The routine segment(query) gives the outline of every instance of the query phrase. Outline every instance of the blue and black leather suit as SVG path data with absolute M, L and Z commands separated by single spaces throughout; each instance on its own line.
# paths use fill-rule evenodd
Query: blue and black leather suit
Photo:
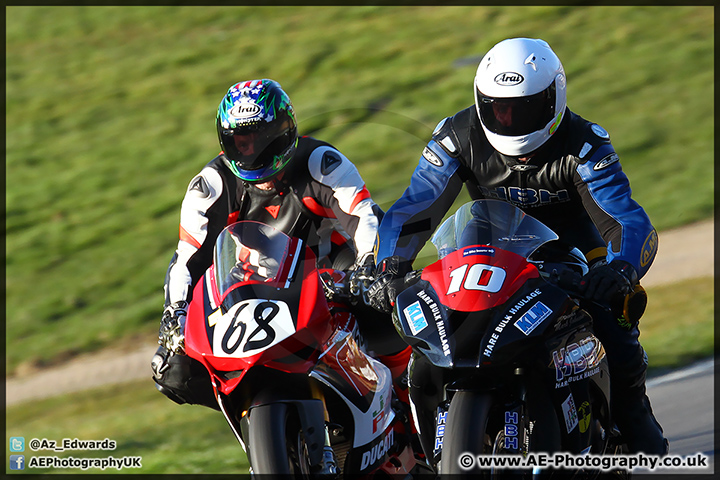
M 581 249 L 590 262 L 605 255 L 608 263 L 617 258 L 632 264 L 640 279 L 646 273 L 654 258 L 657 248 L 657 235 L 646 213 L 631 197 L 629 182 L 621 168 L 618 157 L 605 130 L 567 110 L 563 122 L 550 140 L 527 162 L 498 153 L 486 139 L 474 108 L 470 107 L 441 122 L 434 132 L 412 176 L 410 186 L 388 211 L 379 228 L 376 261 L 395 255 L 409 261 L 413 260 L 439 224 L 465 184 L 472 199 L 493 198 L 511 202 L 553 229 L 562 240 Z

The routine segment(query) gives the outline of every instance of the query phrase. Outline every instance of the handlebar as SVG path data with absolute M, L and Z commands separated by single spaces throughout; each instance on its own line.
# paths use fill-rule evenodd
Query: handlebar
M 356 305 L 359 301 L 370 307 L 367 295 L 368 288 L 376 279 L 373 268 L 362 268 L 346 271 L 327 271 L 321 272 L 320 276 L 325 294 L 327 299 L 331 301 L 337 301 Z M 407 273 L 404 278 L 405 284 L 407 287 L 419 279 L 423 270 L 419 269 Z M 337 276 L 342 277 L 340 281 L 333 277 L 333 273 Z
M 566 269 L 559 273 L 554 270 L 550 275 L 550 281 L 565 291 L 572 296 L 582 301 L 598 307 L 613 314 L 623 328 L 630 329 L 637 325 L 646 308 L 647 302 L 647 295 L 644 288 L 641 285 L 637 284 L 632 291 L 624 296 L 618 297 L 612 300 L 609 305 L 592 300 L 585 297 L 580 293 L 579 288 L 580 275 L 576 272 L 570 269 Z
M 324 271 L 320 273 L 321 282 L 326 298 L 331 301 L 355 304 L 360 300 L 364 299 L 364 294 L 367 288 L 363 289 L 361 285 L 354 285 L 359 281 L 367 279 L 365 278 L 352 278 L 357 276 L 355 272 L 334 270 L 335 271 Z M 367 277 L 371 281 L 375 279 Z

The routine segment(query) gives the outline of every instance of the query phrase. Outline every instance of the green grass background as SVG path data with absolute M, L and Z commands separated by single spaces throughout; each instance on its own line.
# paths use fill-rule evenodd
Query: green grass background
M 513 36 L 544 37 L 561 57 L 567 73 L 570 108 L 609 130 L 637 199 L 660 230 L 675 227 L 713 215 L 713 11 L 711 7 L 86 7 L 8 7 L 6 11 L 6 233 L 7 363 L 11 373 L 21 364 L 38 365 L 154 333 L 161 312 L 163 276 L 177 240 L 180 204 L 189 179 L 219 151 L 213 122 L 218 102 L 229 86 L 240 80 L 267 77 L 278 80 L 292 96 L 302 131 L 332 142 L 357 165 L 376 201 L 385 209 L 402 193 L 433 127 L 441 119 L 472 103 L 472 81 L 478 60 L 496 41 Z
M 546 39 L 562 59 L 568 78 L 569 106 L 576 112 L 608 129 L 637 199 L 660 231 L 709 218 L 713 215 L 714 49 L 714 11 L 712 7 L 561 7 L 404 7 L 157 7 L 14 6 L 6 8 L 6 362 L 9 375 L 109 346 L 134 344 L 155 336 L 163 302 L 162 287 L 166 267 L 176 245 L 180 204 L 189 179 L 219 151 L 213 123 L 218 102 L 229 86 L 240 80 L 268 77 L 279 81 L 293 100 L 302 132 L 330 141 L 356 163 L 376 201 L 386 210 L 402 192 L 436 123 L 472 103 L 472 81 L 479 58 L 499 40 L 519 35 Z M 90 396 L 87 405 L 106 405 L 96 416 L 69 398 L 67 424 L 50 408 L 52 423 L 38 413 L 55 403 L 27 406 L 52 436 L 69 436 L 72 425 L 104 421 L 129 449 L 158 451 L 154 471 L 162 471 L 177 460 L 175 435 L 146 434 L 158 444 L 133 440 L 136 429 L 147 432 L 161 425 L 193 430 L 197 426 L 190 408 L 167 406 L 150 386 L 138 386 Z M 712 280 L 705 279 L 703 286 L 671 288 L 651 297 L 642 337 L 653 365 L 671 368 L 712 352 Z M 16 407 L 8 411 L 8 427 L 34 424 Z M 136 422 L 105 422 L 111 412 L 139 417 Z M 229 448 L 226 427 L 220 418 L 217 448 Z M 158 405 L 145 418 L 133 396 Z M 203 471 L 205 460 L 194 460 L 188 468 Z M 430 260 L 426 247 L 419 262 Z

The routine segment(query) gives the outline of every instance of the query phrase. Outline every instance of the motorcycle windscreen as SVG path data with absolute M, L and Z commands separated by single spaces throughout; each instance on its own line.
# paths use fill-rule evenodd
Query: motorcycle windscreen
M 228 226 L 221 232 L 216 241 L 213 258 L 214 281 L 217 297 L 222 301 L 229 291 L 241 283 L 289 283 L 288 275 L 292 273 L 302 253 L 302 242 L 292 239 L 283 232 L 263 223 L 252 221 L 241 221 Z
M 544 243 L 560 238 L 553 231 L 540 222 L 509 203 L 497 200 L 477 200 L 463 205 L 439 227 L 431 240 L 438 251 L 439 260 L 423 271 L 422 278 L 429 281 L 441 297 L 440 301 L 450 309 L 469 312 L 488 309 L 501 304 L 513 295 L 522 284 L 530 278 L 539 276 L 537 269 L 525 260 Z
M 451 216 L 440 225 L 431 240 L 438 252 L 439 260 L 453 252 L 475 245 L 486 245 L 514 253 L 524 258 L 528 257 L 543 244 L 559 238 L 557 234 L 542 223 L 511 204 L 500 200 L 477 200 L 463 205 Z

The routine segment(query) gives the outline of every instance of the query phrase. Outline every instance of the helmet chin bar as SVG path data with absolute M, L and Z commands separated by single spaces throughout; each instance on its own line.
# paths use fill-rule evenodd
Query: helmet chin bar
M 495 150 L 505 155 L 513 157 L 522 157 L 532 153 L 546 143 L 552 136 L 549 131 L 555 123 L 555 118 L 546 126 L 541 130 L 523 136 L 511 137 L 496 134 L 490 131 L 483 125 L 482 126 L 488 140 Z M 558 122 L 562 120 L 562 115 Z

